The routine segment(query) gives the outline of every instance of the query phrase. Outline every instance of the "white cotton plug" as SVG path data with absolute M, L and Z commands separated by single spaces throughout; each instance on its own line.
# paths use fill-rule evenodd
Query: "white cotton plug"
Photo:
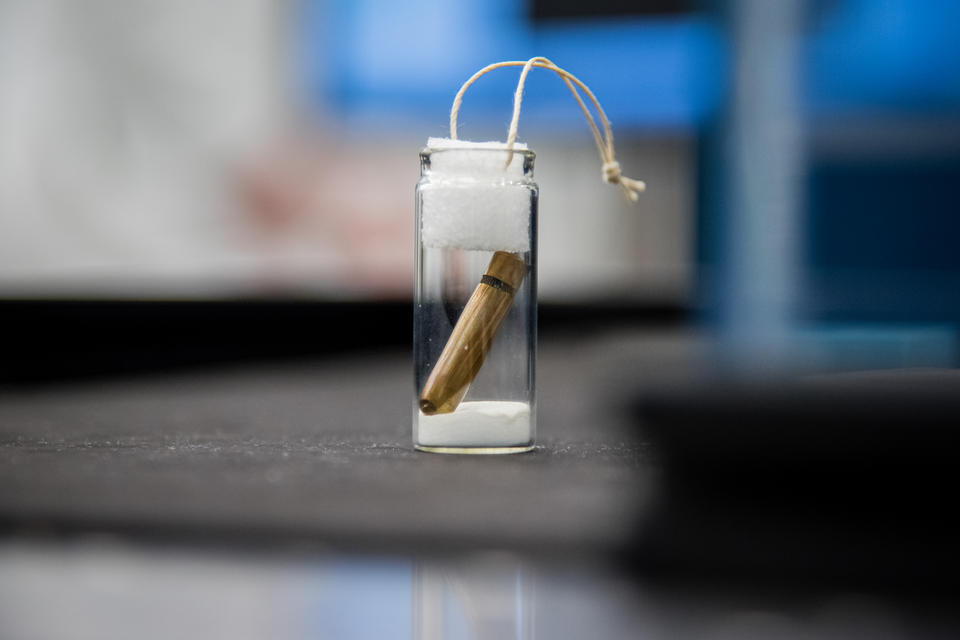
M 532 190 L 523 183 L 523 153 L 516 153 L 508 168 L 506 145 L 501 142 L 472 142 L 430 137 L 427 144 L 430 155 L 430 184 L 421 186 L 422 207 L 421 240 L 426 247 L 448 247 L 476 250 L 523 252 L 529 251 Z M 515 143 L 514 150 L 522 152 L 528 149 L 524 143 Z

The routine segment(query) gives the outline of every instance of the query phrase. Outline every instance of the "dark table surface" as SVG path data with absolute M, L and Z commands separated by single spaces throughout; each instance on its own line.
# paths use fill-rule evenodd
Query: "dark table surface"
M 411 445 L 412 378 L 410 356 L 404 351 L 382 351 L 301 363 L 269 363 L 0 391 L 0 516 L 9 528 L 102 529 L 168 536 L 228 536 L 252 540 L 288 537 L 350 547 L 439 548 L 478 544 L 534 550 L 612 550 L 630 536 L 646 488 L 640 473 L 646 450 L 629 423 L 625 401 L 643 376 L 656 368 L 645 342 L 663 345 L 671 336 L 607 334 L 542 340 L 538 368 L 538 447 L 531 453 L 507 456 L 451 456 L 416 452 Z

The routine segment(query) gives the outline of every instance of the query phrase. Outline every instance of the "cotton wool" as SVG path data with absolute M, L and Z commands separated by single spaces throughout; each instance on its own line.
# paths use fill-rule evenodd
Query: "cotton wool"
M 427 148 L 432 152 L 430 158 L 431 184 L 422 188 L 421 242 L 427 247 L 523 253 L 529 251 L 529 226 L 533 192 L 519 182 L 523 179 L 523 153 L 516 153 L 507 167 L 508 152 L 503 142 L 471 142 L 441 138 L 429 138 Z M 514 150 L 522 152 L 528 150 L 525 144 L 515 143 Z M 502 183 L 504 188 L 491 188 L 491 179 Z

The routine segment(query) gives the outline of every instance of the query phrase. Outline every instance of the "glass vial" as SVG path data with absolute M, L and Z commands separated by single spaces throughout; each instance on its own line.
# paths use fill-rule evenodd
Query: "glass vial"
M 416 189 L 416 246 L 414 312 L 414 364 L 413 443 L 420 450 L 443 453 L 513 453 L 533 449 L 536 423 L 535 380 L 537 279 L 536 266 L 538 187 L 533 180 L 534 152 L 524 149 L 515 150 L 511 164 L 505 168 L 508 155 L 503 147 L 447 141 L 445 146 L 433 141 L 421 154 L 421 176 Z

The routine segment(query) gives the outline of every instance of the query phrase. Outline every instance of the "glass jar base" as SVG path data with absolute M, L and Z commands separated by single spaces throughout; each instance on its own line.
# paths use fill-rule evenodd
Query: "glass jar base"
M 528 452 L 534 450 L 534 445 L 505 446 L 485 447 L 463 447 L 441 446 L 431 446 L 416 444 L 415 449 L 425 452 L 434 453 L 452 454 L 493 455 L 511 454 Z

